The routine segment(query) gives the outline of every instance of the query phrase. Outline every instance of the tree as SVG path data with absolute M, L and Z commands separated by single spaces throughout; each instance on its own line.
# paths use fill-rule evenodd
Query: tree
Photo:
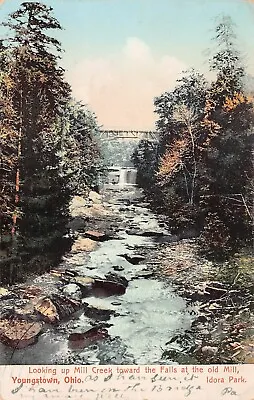
M 155 183 L 156 177 L 156 172 L 158 164 L 157 149 L 158 151 L 158 143 L 150 141 L 145 140 L 141 140 L 134 152 L 133 151 L 132 160 L 134 165 L 137 169 L 137 184 L 143 188 L 147 191 L 151 190 Z
M 99 144 L 97 139 L 99 132 L 99 127 L 95 115 L 86 107 L 80 103 L 72 100 L 64 108 L 58 124 L 57 129 L 60 133 L 61 137 L 61 146 L 59 154 L 61 161 L 61 171 L 68 180 L 70 189 L 72 194 L 81 195 L 85 193 L 88 188 L 97 188 L 98 186 L 100 177 L 103 173 L 104 167 Z
M 51 254 L 56 250 L 63 235 L 68 214 L 69 192 L 65 181 L 61 175 L 58 152 L 60 145 L 60 138 L 55 135 L 55 126 L 60 108 L 70 100 L 70 86 L 65 82 L 63 69 L 58 66 L 58 54 L 60 50 L 60 43 L 46 32 L 61 28 L 60 24 L 52 15 L 52 8 L 36 2 L 27 2 L 22 4 L 18 10 L 12 14 L 4 25 L 14 33 L 6 40 L 10 54 L 8 78 L 14 83 L 12 102 L 16 117 L 12 124 L 14 131 L 18 133 L 18 141 L 15 206 L 22 210 L 22 217 L 15 221 L 14 230 L 17 234 L 20 254 L 27 259 L 47 252 Z
M 253 135 L 250 130 L 253 125 L 253 104 L 244 91 L 244 68 L 241 61 L 241 54 L 237 49 L 233 23 L 229 17 L 223 17 L 219 22 L 216 28 L 216 36 L 217 50 L 210 60 L 210 67 L 217 75 L 207 94 L 203 125 L 206 137 L 204 144 L 204 161 L 206 165 L 207 184 L 206 189 L 203 193 L 207 208 L 219 217 L 230 233 L 232 247 L 236 246 L 238 242 L 250 237 L 251 233 L 250 225 L 254 222 L 250 217 L 251 199 L 248 187 L 249 178 L 252 172 L 252 149 Z
M 156 112 L 159 114 L 158 126 L 162 135 L 160 146 L 161 157 L 158 174 L 160 180 L 163 185 L 171 185 L 172 180 L 183 180 L 184 184 L 178 184 L 178 194 L 187 200 L 191 205 L 194 203 L 199 154 L 198 144 L 202 138 L 202 129 L 201 124 L 204 114 L 204 108 L 206 96 L 207 84 L 203 76 L 192 69 L 180 79 L 175 89 L 170 93 L 165 94 L 155 99 Z M 163 127 L 163 121 L 167 120 L 167 124 Z
M 14 83 L 8 75 L 8 68 L 9 54 L 7 49 L 0 42 L 0 124 L 0 174 L 1 178 L 0 195 L 0 242 L 1 248 L 7 250 L 12 238 L 11 234 L 13 221 L 15 218 L 15 178 L 17 166 L 17 153 L 18 143 L 17 139 L 18 135 L 13 126 L 13 122 L 15 119 L 15 111 L 13 107 L 12 99 Z

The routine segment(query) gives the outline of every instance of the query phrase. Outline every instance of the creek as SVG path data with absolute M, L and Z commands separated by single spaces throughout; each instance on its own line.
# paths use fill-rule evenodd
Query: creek
M 86 297 L 82 300 L 95 309 L 108 314 L 108 318 L 98 318 L 92 315 L 88 317 L 84 312 L 79 312 L 55 326 L 47 325 L 36 343 L 24 349 L 14 350 L 0 343 L 0 364 L 162 364 L 173 364 L 172 360 L 163 358 L 163 352 L 169 339 L 178 334 L 182 334 L 191 327 L 193 319 L 193 310 L 182 297 L 177 294 L 170 281 L 153 275 L 150 266 L 146 264 L 147 256 L 160 247 L 159 234 L 163 239 L 172 237 L 162 222 L 142 203 L 139 190 L 135 188 L 120 191 L 112 190 L 106 194 L 108 211 L 113 215 L 117 215 L 118 220 L 114 237 L 99 244 L 97 248 L 88 255 L 81 251 L 73 255 L 71 253 L 63 262 L 62 267 L 75 269 L 80 275 L 103 278 L 108 273 L 117 273 L 128 280 L 128 287 L 123 295 L 104 296 L 99 293 Z M 84 332 L 98 324 L 107 328 L 108 336 L 102 340 L 94 341 L 81 348 L 73 348 L 68 341 L 69 334 L 73 332 Z M 146 253 L 145 261 L 136 265 L 129 262 L 123 255 L 141 255 Z M 44 287 L 46 292 L 51 279 L 48 273 L 32 282 Z M 180 345 L 176 344 L 177 351 L 181 351 Z M 138 235 L 135 231 L 144 232 Z

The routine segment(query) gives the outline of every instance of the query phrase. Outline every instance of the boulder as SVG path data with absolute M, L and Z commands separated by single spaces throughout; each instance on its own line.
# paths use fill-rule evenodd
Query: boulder
M 72 230 L 73 232 L 78 231 L 82 232 L 85 228 L 86 230 L 87 222 L 87 218 L 81 217 L 83 216 L 77 216 L 79 217 L 74 217 L 68 224 L 68 228 Z
M 124 294 L 128 285 L 128 280 L 125 278 L 116 274 L 112 273 L 105 274 L 105 278 L 96 278 L 94 279 L 94 283 L 92 285 L 92 291 L 95 295 L 99 296 L 103 296 L 120 295 Z
M 126 278 L 115 273 L 110 272 L 105 275 L 105 277 L 106 279 L 117 283 L 121 283 L 126 289 L 128 285 L 128 280 Z
M 86 214 L 87 204 L 87 200 L 84 198 L 80 196 L 74 196 L 70 203 L 70 212 L 73 218 L 74 217 L 82 217 Z
M 123 271 L 124 269 L 124 267 L 116 265 L 112 267 L 115 271 Z
M 107 329 L 97 326 L 98 327 L 93 327 L 88 330 L 84 332 L 74 332 L 70 334 L 68 338 L 69 342 L 69 346 L 73 349 L 77 349 L 86 347 L 93 343 L 106 338 L 110 336 L 109 335 Z
M 81 305 L 82 305 L 81 301 L 76 300 L 59 294 L 53 294 L 51 297 L 53 302 L 56 307 L 60 320 L 70 316 L 72 314 L 81 309 Z
M 126 290 L 126 286 L 119 282 L 113 281 L 114 280 L 100 279 L 95 279 L 93 284 L 92 287 L 93 292 L 98 296 L 103 296 L 120 295 L 124 294 Z
M 63 287 L 62 292 L 64 295 L 65 296 L 75 300 L 79 300 L 83 297 L 81 289 L 77 284 L 71 283 Z
M 83 303 L 84 311 L 85 316 L 86 316 L 89 318 L 96 320 L 105 321 L 109 320 L 111 316 L 115 314 L 114 310 L 109 309 L 91 305 L 86 303 Z
M 86 231 L 85 234 L 86 237 L 94 241 L 103 241 L 108 240 L 109 236 L 106 233 L 102 232 L 95 231 L 91 230 L 92 231 Z
M 139 229 L 133 228 L 129 228 L 131 229 L 126 229 L 126 233 L 129 235 L 133 235 L 138 236 L 142 235 L 142 231 Z
M 149 278 L 154 277 L 155 273 L 152 271 L 143 270 L 143 271 L 138 272 L 135 277 L 136 278 L 144 278 L 148 279 Z
M 118 301 L 113 301 L 111 304 L 114 306 L 120 306 L 122 303 Z
M 215 356 L 218 352 L 218 347 L 212 346 L 203 346 L 201 350 L 201 351 L 204 355 L 211 356 Z
M 102 203 L 101 202 L 101 195 L 98 193 L 94 191 L 90 191 L 89 194 L 88 199 L 89 197 L 89 200 L 96 204 Z
M 52 323 L 56 323 L 60 320 L 58 312 L 56 307 L 52 301 L 52 300 L 48 298 L 46 298 L 38 300 L 34 307 L 36 311 L 40 314 L 45 322 Z
M 93 204 L 92 208 L 91 206 L 88 213 L 87 211 L 87 215 L 90 216 L 96 216 L 107 215 L 108 213 L 104 206 L 101 204 Z
M 23 320 L 15 319 L 13 320 L 5 319 L 0 321 L 0 340 L 6 345 L 13 348 L 18 349 L 24 348 L 36 342 L 41 331 L 43 326 L 42 322 L 30 322 Z
M 0 287 L 0 300 L 5 299 L 12 297 L 12 293 L 8 290 L 6 288 Z
M 82 296 L 84 296 L 88 295 L 95 281 L 93 278 L 85 276 L 77 276 L 73 278 L 72 278 L 70 282 L 71 283 L 73 283 L 79 286 L 81 290 Z
M 122 254 L 124 255 L 120 255 L 120 256 L 125 258 L 128 262 L 134 265 L 136 265 L 140 263 L 145 260 L 145 257 L 143 256 L 138 255 Z

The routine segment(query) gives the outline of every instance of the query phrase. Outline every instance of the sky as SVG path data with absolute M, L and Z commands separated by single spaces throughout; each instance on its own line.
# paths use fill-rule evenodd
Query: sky
M 104 129 L 141 130 L 153 130 L 156 119 L 153 102 L 155 97 L 166 91 L 174 88 L 177 79 L 181 77 L 183 71 L 194 68 L 211 78 L 207 61 L 208 57 L 208 49 L 214 48 L 214 28 L 220 15 L 229 15 L 235 23 L 239 49 L 242 53 L 247 72 L 254 76 L 254 0 L 43 0 L 42 2 L 53 7 L 55 16 L 65 29 L 54 34 L 61 41 L 64 51 L 61 62 L 66 71 L 66 78 L 71 85 L 75 99 L 84 103 L 97 115 L 98 122 Z M 0 0 L 0 21 L 6 20 L 8 14 L 16 10 L 22 2 L 18 0 Z M 0 34 L 5 35 L 3 27 Z

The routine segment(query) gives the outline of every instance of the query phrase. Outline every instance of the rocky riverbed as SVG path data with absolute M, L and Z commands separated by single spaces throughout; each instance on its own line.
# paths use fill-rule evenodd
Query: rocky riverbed
M 24 284 L 0 289 L 1 313 L 0 338 L 1 364 L 48 364 L 52 363 L 109 364 L 180 364 L 253 362 L 253 350 L 252 333 L 253 313 L 251 260 L 249 254 L 240 254 L 230 262 L 222 264 L 214 263 L 199 256 L 195 239 L 181 239 L 170 234 L 163 218 L 152 214 L 143 200 L 142 193 L 135 189 L 126 191 L 104 191 L 103 196 L 91 192 L 88 198 L 74 197 L 71 206 L 72 220 L 69 227 L 74 240 L 71 252 L 67 254 L 58 268 L 38 277 L 32 277 Z M 20 338 L 10 337 L 9 323 L 14 330 L 20 329 Z

